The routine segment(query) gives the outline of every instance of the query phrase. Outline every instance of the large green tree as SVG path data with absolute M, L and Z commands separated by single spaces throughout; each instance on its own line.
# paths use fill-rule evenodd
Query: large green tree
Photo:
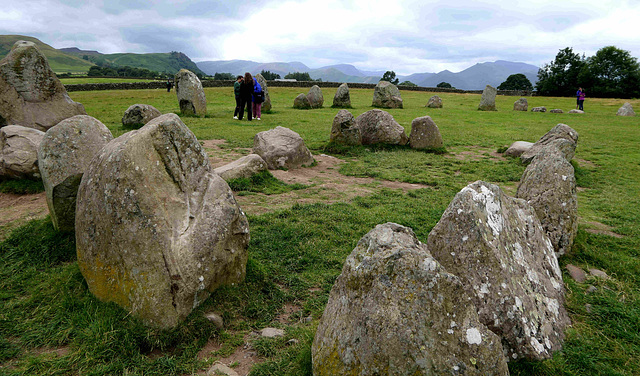
M 381 81 L 387 81 L 395 85 L 398 85 L 400 79 L 396 78 L 396 73 L 393 71 L 386 71 L 383 75 L 381 79 Z
M 529 91 L 533 89 L 533 86 L 528 78 L 523 74 L 519 73 L 517 74 L 513 74 L 509 76 L 506 80 L 497 87 L 497 89 L 502 90 L 527 90 Z
M 580 75 L 580 79 L 587 90 L 588 96 L 607 97 L 627 98 L 640 96 L 640 65 L 635 57 L 631 56 L 630 52 L 611 46 L 606 46 L 597 51 L 595 55 L 587 59 L 585 68 Z
M 565 96 L 574 95 L 578 86 L 585 86 L 579 79 L 580 74 L 586 64 L 585 57 L 573 52 L 570 46 L 559 51 L 554 61 L 543 66 L 538 72 L 538 80 L 536 84 L 536 88 L 540 95 L 555 96 Z
M 295 79 L 298 81 L 314 81 L 310 76 L 308 72 L 292 72 L 294 73 L 289 72 L 288 74 L 283 77 L 286 79 Z
M 438 83 L 436 87 L 441 88 L 453 88 L 451 84 L 447 82 L 441 82 L 439 83 Z
M 262 70 L 260 73 L 265 79 L 266 80 L 273 80 L 282 78 L 280 76 L 280 75 L 269 71 Z

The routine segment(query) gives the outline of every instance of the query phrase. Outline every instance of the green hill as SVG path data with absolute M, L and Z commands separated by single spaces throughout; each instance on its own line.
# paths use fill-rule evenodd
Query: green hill
M 56 49 L 42 42 L 36 38 L 19 35 L 0 35 L 0 59 L 5 57 L 10 51 L 15 42 L 19 40 L 34 42 L 40 50 L 46 57 L 53 71 L 57 73 L 64 73 L 68 72 L 75 73 L 86 73 L 94 64 L 79 57 L 67 54 Z
M 183 53 L 174 51 L 169 53 L 156 53 L 140 54 L 128 53 L 106 54 L 100 56 L 115 65 L 124 66 L 129 66 L 139 68 L 144 68 L 161 73 L 166 72 L 171 74 L 175 74 L 181 69 L 187 69 L 195 73 L 199 73 L 205 75 L 189 57 Z

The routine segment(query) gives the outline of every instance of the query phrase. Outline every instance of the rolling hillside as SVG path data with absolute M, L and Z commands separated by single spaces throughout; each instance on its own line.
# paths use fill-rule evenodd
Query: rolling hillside
M 24 40 L 34 42 L 43 54 L 47 57 L 49 64 L 54 72 L 59 73 L 64 73 L 68 72 L 75 73 L 86 73 L 94 64 L 81 58 L 81 57 L 70 55 L 54 48 L 44 43 L 36 38 L 19 35 L 0 35 L 0 58 L 4 58 L 10 51 L 15 42 L 19 40 Z

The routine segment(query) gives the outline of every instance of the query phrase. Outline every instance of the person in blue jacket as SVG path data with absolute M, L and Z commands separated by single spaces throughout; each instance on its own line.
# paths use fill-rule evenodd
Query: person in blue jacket
M 253 97 L 252 95 L 253 105 L 253 115 L 257 120 L 261 120 L 261 108 L 264 101 L 264 93 L 260 85 L 257 80 L 254 80 Z

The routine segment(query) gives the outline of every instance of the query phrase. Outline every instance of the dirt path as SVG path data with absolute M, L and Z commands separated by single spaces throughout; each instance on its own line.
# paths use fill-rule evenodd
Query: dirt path
M 42 218 L 48 214 L 48 210 L 46 202 L 46 197 L 44 192 L 36 194 L 20 195 L 14 194 L 0 193 L 0 240 L 4 240 L 12 230 L 33 219 Z

